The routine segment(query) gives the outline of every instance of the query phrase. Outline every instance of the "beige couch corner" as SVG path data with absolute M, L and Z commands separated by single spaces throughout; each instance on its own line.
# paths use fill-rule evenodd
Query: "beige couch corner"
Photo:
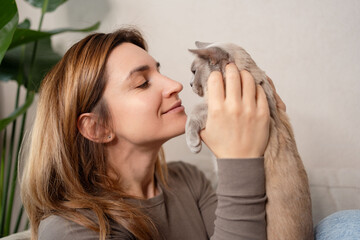
M 2 238 L 0 239 L 3 240 L 30 240 L 31 235 L 30 230 L 26 230 L 28 231 L 24 231 L 19 233 L 13 234 L 9 236 Z

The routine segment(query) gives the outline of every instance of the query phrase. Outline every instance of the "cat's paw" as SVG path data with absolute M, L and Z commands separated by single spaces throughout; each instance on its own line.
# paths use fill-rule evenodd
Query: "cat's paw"
M 198 132 L 194 130 L 189 130 L 191 131 L 186 132 L 186 141 L 189 148 L 191 152 L 195 153 L 199 153 L 201 151 L 202 145 L 200 136 Z
M 199 153 L 201 150 L 202 146 L 201 141 L 197 146 L 189 145 L 188 145 L 191 152 L 197 154 L 195 153 Z

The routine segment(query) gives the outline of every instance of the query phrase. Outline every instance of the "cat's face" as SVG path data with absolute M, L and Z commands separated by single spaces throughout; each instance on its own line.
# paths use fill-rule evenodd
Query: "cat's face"
M 192 88 L 195 93 L 202 97 L 206 95 L 207 89 L 207 81 L 209 76 L 211 72 L 216 70 L 222 72 L 224 75 L 224 69 L 226 65 L 230 62 L 230 57 L 228 53 L 223 49 L 211 44 L 196 42 L 197 49 L 189 49 L 190 53 L 191 52 L 197 55 L 196 56 L 191 66 L 191 70 L 194 75 L 190 83 Z

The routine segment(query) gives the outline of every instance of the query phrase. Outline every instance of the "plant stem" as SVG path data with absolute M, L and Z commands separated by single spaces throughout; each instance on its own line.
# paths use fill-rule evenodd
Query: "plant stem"
M 38 45 L 38 41 L 35 41 L 33 49 L 32 54 L 30 65 L 29 80 L 30 84 L 31 82 L 31 77 L 34 64 L 35 63 L 36 53 Z M 42 26 L 43 22 L 44 16 L 46 12 L 48 4 L 48 0 L 45 0 L 43 3 L 43 5 L 42 10 L 38 27 L 38 31 L 41 31 Z M 25 85 L 26 86 L 28 86 L 26 82 Z
M 11 190 L 9 198 L 9 205 L 7 208 L 6 219 L 4 228 L 2 232 L 7 236 L 10 232 L 10 227 L 13 208 L 14 199 L 17 182 L 18 170 L 19 154 L 23 138 L 26 122 L 27 110 L 23 115 L 20 133 L 18 141 L 17 154 L 13 169 L 12 178 Z M 29 85 L 32 81 L 32 73 L 35 62 L 38 43 L 37 40 L 34 44 L 30 65 L 30 70 L 28 78 L 29 82 Z M 39 23 L 38 31 L 40 31 L 43 23 L 44 16 L 46 12 L 48 4 L 48 0 L 43 1 L 43 6 Z M 36 93 L 29 91 L 27 88 L 26 95 L 26 100 L 33 96 Z M 21 220 L 22 211 L 20 211 L 19 217 Z M 26 83 L 25 86 L 29 86 Z
M 1 162 L 0 176 L 0 198 L 3 199 L 3 196 L 6 196 L 5 192 L 2 191 L 4 191 L 4 187 L 5 169 L 5 165 L 6 147 L 7 133 L 5 128 L 3 138 L 3 142 L 1 158 Z M 2 216 L 2 212 L 4 211 L 3 203 L 1 200 L 0 211 L 0 216 Z M 0 219 L 0 226 L 2 226 L 2 219 Z M 1 230 L 0 232 L 1 234 Z
M 3 191 L 4 176 L 5 170 L 4 171 L 5 165 L 6 147 L 6 134 L 7 136 L 6 132 L 6 128 L 4 131 L 3 142 L 3 144 L 1 154 L 0 171 L 0 199 L 2 199 L 3 194 L 2 190 Z M 0 209 L 1 207 L 3 205 L 0 205 Z
M 8 197 L 10 181 L 12 167 L 12 163 L 15 138 L 16 128 L 17 122 L 18 121 L 14 120 L 12 126 L 10 144 L 8 159 L 7 164 L 6 178 L 3 198 L 2 199 L 1 223 L 1 227 L 0 231 L 6 235 L 6 225 L 7 225 L 5 216 L 6 212 L 5 209 L 8 209 Z M 15 109 L 17 109 L 19 104 L 20 92 L 20 85 L 18 84 L 16 99 L 15 104 Z
M 10 227 L 12 214 L 14 199 L 16 187 L 17 182 L 18 170 L 19 155 L 24 133 L 26 123 L 26 119 L 27 113 L 26 111 L 23 116 L 21 126 L 17 149 L 17 154 L 13 169 L 12 181 L 10 190 L 11 190 L 9 198 L 9 205 L 7 209 L 6 219 L 4 233 L 9 235 L 10 231 Z M 27 91 L 26 99 L 28 99 L 32 93 L 29 91 Z
M 15 233 L 18 232 L 22 218 L 23 213 L 24 209 L 24 206 L 22 205 L 19 211 L 18 216 L 17 218 L 15 227 L 13 232 Z
M 12 124 L 12 130 L 10 144 L 8 159 L 7 177 L 4 192 L 4 198 L 0 198 L 3 200 L 1 215 L 1 227 L 0 232 L 4 234 L 6 224 L 5 219 L 5 209 L 7 209 L 7 204 L 9 191 L 10 179 L 12 162 L 13 158 L 14 146 L 17 121 L 16 119 L 15 119 Z M 19 105 L 20 93 L 21 86 L 23 79 L 23 69 L 25 58 L 25 46 L 21 46 L 21 55 L 18 73 L 17 80 L 18 85 L 17 90 L 17 92 L 15 102 L 15 109 L 17 109 Z
M 12 124 L 11 129 L 11 134 L 10 143 L 9 154 L 7 160 L 7 173 L 5 187 L 4 193 L 5 191 L 5 196 L 3 200 L 4 202 L 3 207 L 4 205 L 4 209 L 7 209 L 7 204 L 8 198 L 7 198 L 9 191 L 10 180 L 13 156 L 14 152 L 15 135 L 16 131 L 16 119 L 15 119 Z M 15 109 L 19 108 L 20 88 L 20 84 L 18 84 L 16 95 L 15 104 Z M 4 221 L 2 221 L 1 232 L 3 232 L 5 226 L 4 225 Z M 1 217 L 2 220 L 4 220 L 5 211 L 3 211 Z M 5 224 L 6 226 L 6 221 Z
M 48 5 L 49 0 L 45 0 L 43 1 L 42 12 L 38 28 L 38 31 L 42 30 L 41 29 L 44 16 L 47 11 Z
M 30 223 L 29 219 L 27 219 L 24 230 L 30 229 L 29 228 Z

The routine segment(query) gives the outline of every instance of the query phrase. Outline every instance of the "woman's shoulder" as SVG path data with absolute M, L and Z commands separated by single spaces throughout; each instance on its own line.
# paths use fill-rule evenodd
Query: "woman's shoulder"
M 212 192 L 213 190 L 211 186 L 211 182 L 207 179 L 204 173 L 196 166 L 192 164 L 180 161 L 175 162 L 169 162 L 168 167 L 169 185 L 172 187 L 179 188 L 185 184 L 191 191 L 196 198 L 203 194 L 204 191 L 208 192 Z
M 67 239 L 88 240 L 99 240 L 99 233 L 92 230 L 84 226 L 58 215 L 51 215 L 41 221 L 38 230 L 38 240 L 63 240 Z M 134 239 L 132 235 L 123 227 L 119 224 L 109 219 L 110 229 L 110 234 L 106 239 L 124 239 L 122 240 Z M 95 214 L 89 210 L 81 210 L 84 216 L 90 219 L 96 219 Z
M 200 169 L 196 166 L 192 164 L 186 162 L 180 161 L 175 161 L 167 163 L 169 175 L 171 177 L 180 177 L 184 178 L 184 177 L 188 179 L 190 177 L 194 178 L 201 177 L 204 175 Z
M 38 240 L 52 240 L 75 239 L 99 239 L 99 235 L 95 232 L 89 229 L 88 229 L 81 225 L 57 215 L 51 215 L 41 221 L 38 230 Z

